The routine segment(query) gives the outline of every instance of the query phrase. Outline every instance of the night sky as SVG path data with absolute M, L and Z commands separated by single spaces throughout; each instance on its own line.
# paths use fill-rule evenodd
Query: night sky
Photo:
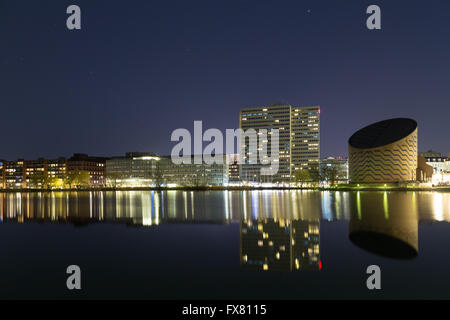
M 419 122 L 419 151 L 433 149 L 447 154 L 450 150 L 450 1 L 377 0 L 245 1 L 224 0 L 104 1 L 95 0 L 47 1 L 0 0 L 0 128 L 1 138 L 0 159 L 7 159 L 70 156 L 74 151 L 103 156 L 120 155 L 127 151 L 150 151 L 167 155 L 175 143 L 170 141 L 171 132 L 177 128 L 187 128 L 193 132 L 193 120 L 203 120 L 204 128 L 238 128 L 238 113 L 241 108 L 282 102 L 296 106 L 321 105 L 321 156 L 347 156 L 347 139 L 356 130 L 372 122 L 392 117 L 411 117 Z M 69 31 L 66 27 L 66 8 L 71 4 L 80 5 L 82 12 L 82 31 Z M 366 8 L 372 4 L 380 5 L 382 12 L 382 30 L 372 32 L 366 28 Z

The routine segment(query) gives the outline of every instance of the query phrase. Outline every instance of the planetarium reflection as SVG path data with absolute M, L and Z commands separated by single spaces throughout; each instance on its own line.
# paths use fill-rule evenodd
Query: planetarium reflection
M 351 199 L 351 210 L 349 226 L 349 237 L 353 244 L 369 252 L 385 257 L 401 259 L 410 259 L 416 257 L 419 251 L 418 244 L 418 216 L 416 194 L 405 192 L 398 193 L 380 192 L 359 192 L 350 195 Z

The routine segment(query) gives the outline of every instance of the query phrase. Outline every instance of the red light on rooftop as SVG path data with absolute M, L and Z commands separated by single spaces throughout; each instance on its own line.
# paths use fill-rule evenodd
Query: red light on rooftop
M 322 263 L 320 259 L 319 261 L 319 270 L 323 269 L 322 268 Z
M 319 115 L 321 112 L 320 107 L 318 110 Z

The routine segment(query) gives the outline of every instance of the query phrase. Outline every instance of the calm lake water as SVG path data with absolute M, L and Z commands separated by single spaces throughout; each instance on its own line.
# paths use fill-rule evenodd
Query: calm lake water
M 0 240 L 2 253 L 0 263 L 0 299 L 31 298 L 87 298 L 214 299 L 218 298 L 231 299 L 384 298 L 450 298 L 450 193 L 426 192 L 337 192 L 264 190 L 260 191 L 218 191 L 204 192 L 164 191 L 13 193 L 0 194 Z M 74 264 L 80 266 L 82 273 L 82 291 L 66 290 L 66 267 Z M 381 267 L 381 290 L 368 290 L 366 268 L 374 264 Z

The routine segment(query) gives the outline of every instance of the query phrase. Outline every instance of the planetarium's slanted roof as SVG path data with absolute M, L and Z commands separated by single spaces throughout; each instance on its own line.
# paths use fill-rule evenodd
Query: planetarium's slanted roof
M 365 127 L 359 130 L 350 137 L 349 142 L 350 146 L 361 149 L 365 149 L 378 147 L 392 143 L 406 137 L 414 131 L 417 127 L 417 123 L 415 120 L 407 118 L 395 118 L 392 119 L 380 121 Z

